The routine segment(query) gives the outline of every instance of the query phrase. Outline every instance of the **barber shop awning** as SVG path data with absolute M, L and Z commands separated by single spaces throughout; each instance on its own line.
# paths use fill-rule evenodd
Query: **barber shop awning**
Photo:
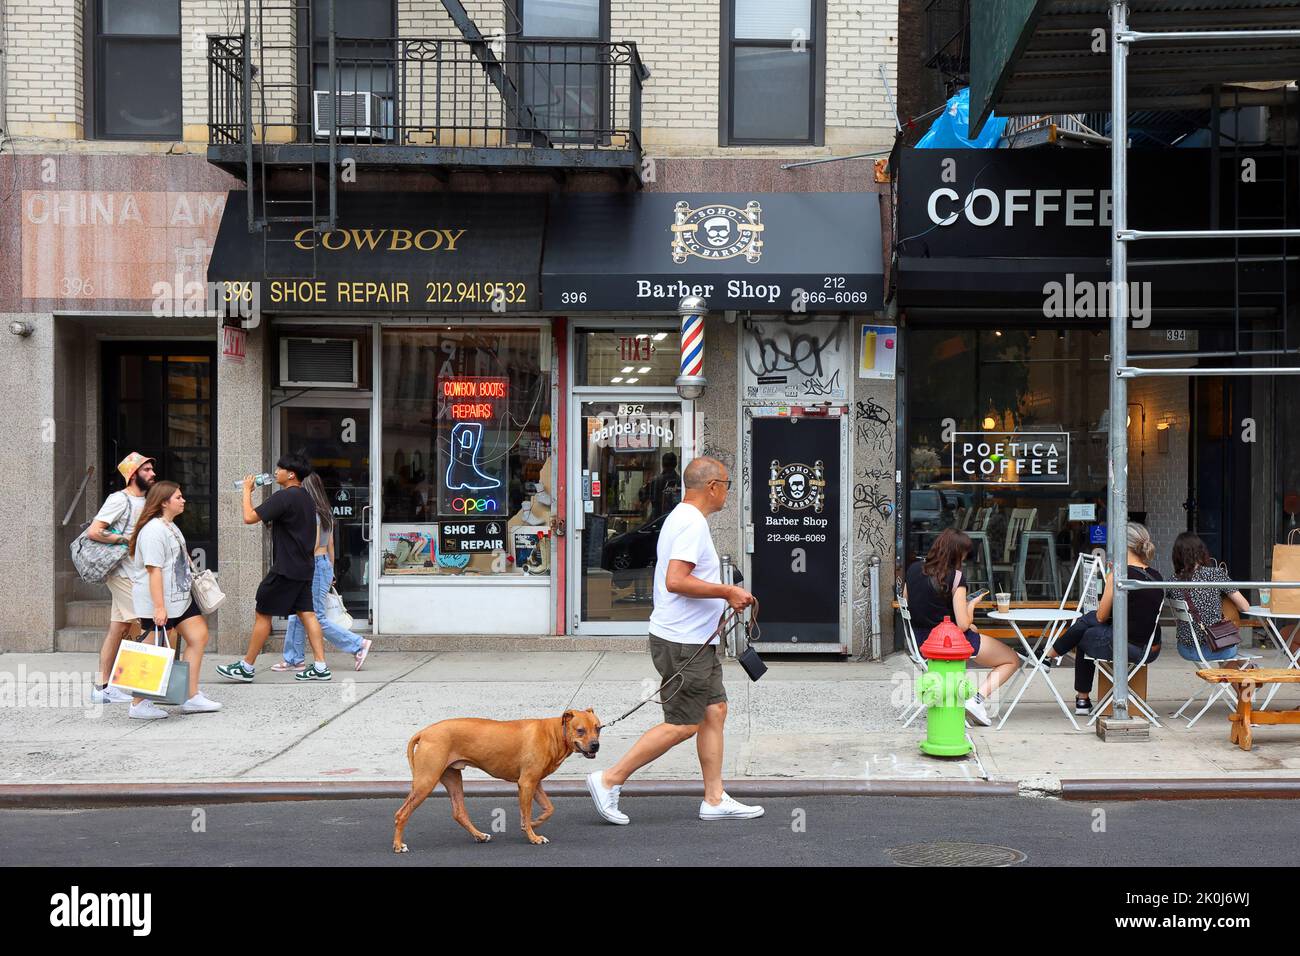
M 539 276 L 546 211 L 545 195 L 438 193 L 343 193 L 338 196 L 337 228 L 320 235 L 304 224 L 274 223 L 270 234 L 248 230 L 247 194 L 239 190 L 229 195 L 209 266 L 208 281 L 231 284 L 260 283 L 260 306 L 268 312 L 320 312 L 440 313 L 536 311 L 539 306 Z
M 877 310 L 882 304 L 881 228 L 878 196 L 870 193 L 644 193 L 619 194 L 572 193 L 552 195 L 543 263 L 543 308 L 548 311 L 674 311 L 682 296 L 703 296 L 710 310 L 857 312 Z

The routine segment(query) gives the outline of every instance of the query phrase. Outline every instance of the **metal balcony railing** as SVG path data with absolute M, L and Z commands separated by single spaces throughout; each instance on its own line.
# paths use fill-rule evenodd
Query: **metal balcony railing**
M 970 0 L 930 0 L 925 9 L 926 46 L 924 52 L 924 66 L 938 70 L 951 79 L 963 79 L 970 73 Z
M 436 161 L 438 147 L 457 148 L 462 162 L 467 150 L 519 149 L 621 151 L 640 157 L 642 83 L 647 75 L 634 42 L 567 41 L 506 41 L 485 58 L 486 44 L 447 38 L 335 38 L 332 59 L 325 42 L 311 43 L 310 64 L 306 55 L 261 60 L 257 51 L 245 86 L 245 50 L 241 36 L 209 37 L 209 125 L 211 146 L 245 146 L 250 134 L 258 145 L 327 143 L 332 135 L 339 146 L 411 147 L 413 161 Z M 385 161 L 400 160 L 400 151 L 385 149 Z M 491 153 L 477 157 L 477 162 L 491 164 Z
M 229 36 L 210 36 L 208 58 L 208 100 L 209 134 L 211 144 L 240 144 L 244 141 L 245 120 L 248 115 L 249 105 L 244 84 L 244 44 L 242 35 Z

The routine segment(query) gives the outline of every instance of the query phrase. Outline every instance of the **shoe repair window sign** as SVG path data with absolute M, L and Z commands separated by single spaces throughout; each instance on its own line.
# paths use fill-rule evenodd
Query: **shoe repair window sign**
M 503 377 L 448 376 L 439 378 L 436 391 L 439 429 L 439 514 L 472 517 L 501 516 L 506 509 L 504 472 L 509 450 L 510 431 L 508 417 L 509 379 Z
M 1069 481 L 1069 434 L 1065 432 L 954 432 L 952 444 L 952 483 L 957 484 L 992 485 L 1067 485 Z
M 675 411 L 646 411 L 639 405 L 619 404 L 619 414 L 615 415 L 605 412 L 596 417 L 587 417 L 588 440 L 591 446 L 608 447 L 618 451 L 634 451 L 677 447 L 680 428 L 680 413 Z

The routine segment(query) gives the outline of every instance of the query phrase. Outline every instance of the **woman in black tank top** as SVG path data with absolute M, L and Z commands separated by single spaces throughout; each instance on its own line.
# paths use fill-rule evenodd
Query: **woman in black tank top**
M 908 607 L 918 645 L 923 644 L 930 631 L 947 617 L 963 630 L 975 653 L 970 661 L 976 666 L 991 668 L 976 696 L 966 702 L 966 710 L 977 723 L 987 727 L 991 723 L 984 705 L 984 699 L 1014 674 L 1018 667 L 1018 657 L 1012 649 L 996 639 L 983 640 L 973 622 L 975 605 L 968 602 L 968 593 L 961 569 L 973 548 L 972 540 L 963 532 L 950 528 L 944 530 L 935 541 L 924 559 L 914 562 L 907 571 L 903 597 Z

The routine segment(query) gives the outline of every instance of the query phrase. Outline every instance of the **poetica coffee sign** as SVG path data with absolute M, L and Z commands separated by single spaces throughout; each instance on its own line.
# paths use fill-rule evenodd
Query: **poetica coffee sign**
M 954 432 L 952 444 L 952 483 L 959 484 L 1063 485 L 1069 483 L 1069 433 L 1062 432 Z

